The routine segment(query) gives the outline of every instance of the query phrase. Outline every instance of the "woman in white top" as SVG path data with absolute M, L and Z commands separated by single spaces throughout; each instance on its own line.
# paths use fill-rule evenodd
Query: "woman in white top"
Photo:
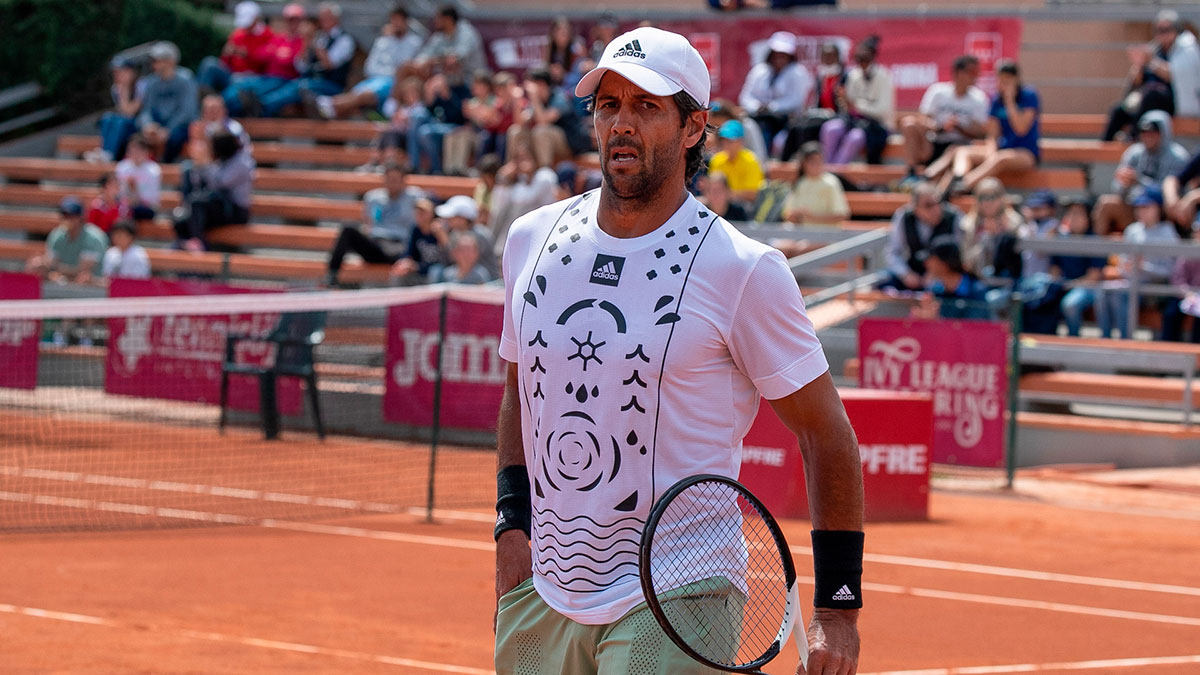
M 839 110 L 848 111 L 822 125 L 820 135 L 826 163 L 845 164 L 859 156 L 865 148 L 868 163 L 879 164 L 886 145 L 895 110 L 895 90 L 888 70 L 876 63 L 879 41 L 878 36 L 869 36 L 857 45 L 854 53 L 855 67 L 850 70 L 838 98 Z
M 768 53 L 764 61 L 753 66 L 747 76 L 739 96 L 739 104 L 745 111 L 761 128 L 766 149 L 769 153 L 775 135 L 786 129 L 791 118 L 802 113 L 807 106 L 814 87 L 813 77 L 804 65 L 796 61 L 797 40 L 795 36 L 785 31 L 773 33 L 768 42 Z

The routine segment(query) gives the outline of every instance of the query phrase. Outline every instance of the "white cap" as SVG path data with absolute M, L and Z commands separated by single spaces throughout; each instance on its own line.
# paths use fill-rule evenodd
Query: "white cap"
M 781 52 L 794 56 L 797 48 L 797 39 L 792 33 L 784 31 L 780 31 L 771 35 L 768 41 L 768 49 L 772 52 Z
M 475 201 L 471 196 L 463 195 L 456 195 L 447 200 L 446 202 L 435 209 L 435 214 L 439 217 L 443 218 L 462 217 L 472 222 L 478 217 L 478 208 Z
M 711 81 L 708 69 L 698 51 L 682 35 L 650 27 L 640 27 L 618 36 L 605 49 L 596 67 L 585 75 L 575 88 L 575 94 L 583 98 L 594 94 L 604 73 L 610 70 L 619 74 L 650 94 L 657 96 L 669 96 L 683 90 L 704 108 L 709 104 Z
M 234 10 L 234 27 L 240 29 L 246 29 L 252 26 L 258 20 L 261 15 L 261 9 L 257 2 L 250 0 L 245 0 L 237 4 Z

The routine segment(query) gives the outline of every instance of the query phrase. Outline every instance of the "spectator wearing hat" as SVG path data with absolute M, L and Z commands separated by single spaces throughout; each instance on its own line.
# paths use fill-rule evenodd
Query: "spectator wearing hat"
M 154 73 L 147 75 L 142 107 L 136 122 L 139 130 L 152 147 L 162 148 L 162 161 L 169 163 L 177 159 L 187 141 L 190 123 L 197 118 L 199 98 L 197 85 L 191 74 L 177 67 L 180 55 L 178 48 L 171 42 L 163 41 L 155 44 L 149 52 Z
M 134 243 L 135 237 L 135 227 L 132 222 L 123 220 L 115 224 L 110 232 L 111 246 L 104 254 L 101 266 L 101 276 L 107 279 L 116 277 L 145 279 L 151 277 L 151 267 L 148 255 L 144 248 Z
M 365 108 L 378 111 L 391 94 L 399 68 L 414 59 L 422 44 L 421 38 L 408 29 L 409 16 L 403 4 L 395 4 L 389 14 L 388 21 L 380 28 L 381 35 L 375 39 L 363 67 L 364 78 L 346 93 L 333 96 L 318 96 L 316 100 L 317 109 L 322 118 L 333 119 L 343 117 Z
M 783 208 L 783 217 L 787 222 L 799 224 L 838 225 L 850 216 L 850 211 L 841 182 L 837 177 L 825 170 L 821 145 L 814 140 L 802 145 L 799 154 L 799 177 L 788 193 Z
M 283 7 L 281 15 L 286 26 L 282 32 L 275 32 L 262 50 L 263 69 L 261 74 L 232 79 L 222 94 L 229 112 L 235 116 L 247 115 L 256 116 L 261 113 L 261 98 L 300 76 L 296 65 L 307 44 L 306 30 L 307 12 L 300 3 L 291 3 Z
M 1051 277 L 1060 282 L 1076 282 L 1065 294 L 1059 302 L 1059 310 L 1065 321 L 1069 336 L 1080 336 L 1084 311 L 1094 305 L 1096 297 L 1095 285 L 1101 280 L 1106 259 L 1102 257 L 1057 254 L 1051 257 L 1050 266 Z M 1093 205 L 1084 199 L 1071 200 L 1065 205 L 1062 216 L 1060 236 L 1081 237 L 1096 237 L 1092 217 Z
M 112 82 L 110 93 L 114 109 L 103 114 L 98 123 L 101 134 L 101 146 L 83 153 L 87 161 L 95 163 L 105 163 L 122 159 L 129 139 L 137 130 L 136 118 L 141 108 L 147 81 L 138 79 L 137 66 L 130 60 L 118 57 L 111 62 Z
M 404 164 L 390 163 L 384 167 L 383 186 L 368 191 L 363 198 L 364 213 L 362 228 L 343 227 L 332 250 L 328 264 L 327 282 L 331 286 L 337 286 L 339 272 L 346 254 L 352 252 L 357 253 L 367 264 L 393 264 L 407 254 L 415 225 L 415 208 L 417 201 L 424 197 L 424 193 L 418 189 L 408 185 L 408 172 Z
M 787 128 L 790 119 L 800 114 L 808 106 L 814 86 L 813 76 L 796 58 L 797 41 L 794 35 L 784 30 L 771 35 L 767 42 L 768 53 L 764 61 L 753 66 L 747 76 L 739 96 L 739 104 L 761 127 L 766 148 L 769 153 L 775 136 Z
M 836 93 L 838 116 L 821 125 L 820 138 L 827 163 L 845 164 L 857 158 L 865 149 L 867 162 L 874 164 L 880 164 L 895 111 L 895 90 L 889 71 L 877 64 L 880 37 L 872 35 L 860 42 L 854 50 L 855 65 L 847 74 L 844 86 Z
M 1097 292 L 1096 311 L 1102 337 L 1110 337 L 1115 325 L 1121 338 L 1128 339 L 1132 337 L 1132 327 L 1128 321 L 1129 305 L 1129 282 L 1136 276 L 1141 284 L 1158 284 L 1167 283 L 1175 267 L 1175 257 L 1158 255 L 1133 257 L 1123 254 L 1117 263 L 1118 281 L 1101 287 Z M 1166 218 L 1163 206 L 1163 195 L 1158 188 L 1151 187 L 1144 190 L 1132 203 L 1136 221 L 1126 228 L 1123 234 L 1123 241 L 1136 244 L 1176 244 L 1181 240 L 1175 225 Z M 1139 259 L 1141 266 L 1134 266 Z
M 1167 177 L 1163 182 L 1164 202 L 1170 216 L 1176 223 L 1185 228 L 1192 227 L 1197 217 L 1197 207 L 1200 203 L 1200 149 L 1189 160 L 1183 169 L 1174 174 Z
M 743 140 L 745 147 L 751 151 L 759 161 L 760 165 L 765 166 L 770 157 L 764 138 L 764 134 L 756 121 L 745 113 L 743 109 L 727 99 L 716 98 L 711 102 L 709 114 L 710 134 L 707 138 L 707 142 L 712 146 L 716 146 L 720 142 L 715 133 L 724 122 L 735 119 L 742 123 L 744 132 Z
M 266 48 L 273 38 L 274 33 L 264 20 L 260 5 L 252 0 L 245 0 L 234 7 L 234 29 L 223 47 L 219 57 L 207 56 L 202 60 L 197 73 L 197 81 L 200 86 L 218 94 L 222 93 L 233 79 L 263 74 L 266 66 Z
M 1058 218 L 1058 199 L 1050 190 L 1040 190 L 1029 195 L 1023 206 L 1024 225 L 1020 229 L 1021 239 L 1048 239 L 1056 236 L 1060 228 L 1060 222 Z M 1024 273 L 1027 276 L 1048 274 L 1050 270 L 1050 257 L 1046 254 L 1026 250 L 1021 253 Z
M 314 116 L 317 97 L 324 95 L 330 96 L 341 93 L 345 89 L 356 48 L 355 40 L 341 25 L 341 6 L 333 2 L 324 2 L 319 5 L 317 17 L 318 31 L 297 57 L 295 65 L 299 77 L 285 82 L 278 87 L 258 97 L 261 108 L 260 115 L 267 117 L 277 117 L 285 107 L 302 102 L 313 107 Z
M 1154 110 L 1143 115 L 1137 125 L 1139 132 L 1138 141 L 1130 145 L 1123 153 L 1112 182 L 1112 193 L 1100 197 L 1096 206 L 1095 222 L 1098 233 L 1104 234 L 1120 232 L 1133 220 L 1132 202 L 1146 189 L 1152 187 L 1161 189 L 1165 180 L 1181 171 L 1188 164 L 1188 154 L 1184 147 L 1174 140 L 1170 115 L 1162 111 Z
M 911 176 L 915 176 L 918 169 L 942 157 L 947 149 L 985 137 L 990 103 L 985 93 L 975 86 L 981 67 L 978 58 L 972 55 L 964 55 L 955 59 L 952 65 L 952 80 L 932 84 L 922 97 L 918 114 L 905 116 L 900 122 L 900 130 L 905 140 L 905 156 Z
M 734 200 L 748 204 L 753 203 L 764 183 L 764 172 L 756 157 L 744 145 L 744 128 L 740 121 L 735 119 L 724 122 L 717 132 L 721 150 L 714 154 L 709 163 L 709 173 L 723 173 L 727 178 Z
M 27 271 L 53 281 L 63 283 L 89 283 L 99 270 L 99 264 L 108 246 L 108 238 L 97 226 L 85 223 L 83 204 L 76 197 L 64 197 L 59 204 L 60 223 L 47 237 L 44 253 L 29 260 L 26 267 Z

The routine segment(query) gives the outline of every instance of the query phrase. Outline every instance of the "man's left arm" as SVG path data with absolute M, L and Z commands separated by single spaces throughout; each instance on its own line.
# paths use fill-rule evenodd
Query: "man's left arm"
M 817 567 L 822 567 L 822 560 L 835 562 L 834 568 L 857 566 L 861 576 L 861 554 L 839 550 L 817 551 L 820 537 L 832 537 L 834 542 L 857 539 L 861 546 L 864 498 L 860 458 L 856 438 L 830 374 L 826 372 L 794 393 L 770 402 L 777 415 L 798 438 L 805 468 L 805 476 L 814 535 L 814 560 Z M 807 673 L 811 675 L 845 675 L 855 672 L 859 654 L 858 609 L 837 609 L 818 602 L 808 628 L 809 661 Z M 818 593 L 822 593 L 824 584 L 818 582 Z M 825 570 L 818 569 L 817 576 L 821 577 Z M 834 569 L 833 574 L 843 573 L 841 569 Z M 854 569 L 845 572 L 853 577 Z

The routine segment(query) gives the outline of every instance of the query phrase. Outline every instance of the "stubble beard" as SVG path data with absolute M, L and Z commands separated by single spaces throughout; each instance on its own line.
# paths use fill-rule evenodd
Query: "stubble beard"
M 667 178 L 672 174 L 670 160 L 667 156 L 671 149 L 682 143 L 682 133 L 671 143 L 652 148 L 642 145 L 637 148 L 642 165 L 637 172 L 630 174 L 615 174 L 609 171 L 609 162 L 608 155 L 613 146 L 609 145 L 601 156 L 601 170 L 605 187 L 610 199 L 624 206 L 635 206 L 649 204 L 656 200 L 663 191 Z

